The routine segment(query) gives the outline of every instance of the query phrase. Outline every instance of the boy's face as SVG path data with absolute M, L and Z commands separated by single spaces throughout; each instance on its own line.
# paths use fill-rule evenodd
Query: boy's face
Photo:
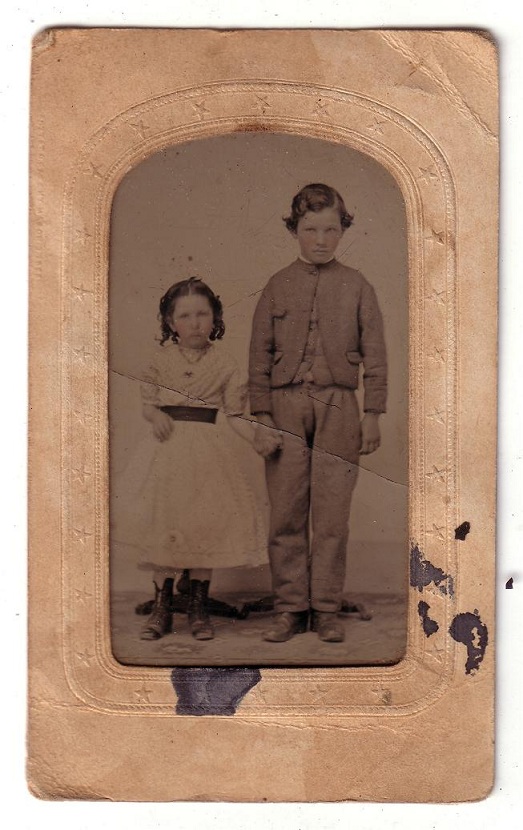
M 322 264 L 331 260 L 343 233 L 339 212 L 335 206 L 331 208 L 325 208 L 318 212 L 308 211 L 299 221 L 295 234 L 300 247 L 301 257 L 315 264 Z

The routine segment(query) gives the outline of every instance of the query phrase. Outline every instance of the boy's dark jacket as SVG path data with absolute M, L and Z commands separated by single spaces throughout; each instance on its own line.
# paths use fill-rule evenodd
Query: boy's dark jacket
M 387 369 L 382 319 L 374 290 L 360 273 L 333 260 L 326 264 L 317 266 L 298 259 L 272 277 L 263 291 L 254 314 L 249 366 L 251 409 L 253 413 L 272 412 L 270 389 L 291 384 L 301 363 L 307 339 L 316 284 L 318 324 L 321 335 L 324 355 L 335 384 L 352 389 L 358 388 L 359 364 L 364 363 L 364 411 L 384 412 L 386 407 Z M 323 277 L 318 282 L 318 269 Z

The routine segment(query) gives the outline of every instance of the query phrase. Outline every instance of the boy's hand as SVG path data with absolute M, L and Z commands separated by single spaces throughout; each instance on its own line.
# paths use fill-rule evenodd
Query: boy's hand
M 363 454 L 369 454 L 375 451 L 380 445 L 379 415 L 377 413 L 367 412 L 364 416 L 361 423 L 362 439 L 360 453 Z
M 269 458 L 281 449 L 283 444 L 283 437 L 281 433 L 277 428 L 272 418 L 269 414 L 258 415 L 258 422 L 255 428 L 253 446 L 256 452 L 264 458 Z
M 162 442 L 168 439 L 172 432 L 174 424 L 170 416 L 158 409 L 156 409 L 151 418 L 153 433 L 156 439 Z

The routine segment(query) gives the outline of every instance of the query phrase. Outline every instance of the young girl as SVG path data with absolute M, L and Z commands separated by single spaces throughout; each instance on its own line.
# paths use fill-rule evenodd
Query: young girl
M 137 459 L 127 487 L 132 513 L 126 533 L 146 551 L 146 560 L 140 567 L 152 570 L 160 588 L 153 610 L 142 631 L 141 639 L 158 639 L 172 630 L 171 600 L 176 572 L 190 568 L 189 626 L 193 636 L 199 640 L 213 639 L 214 633 L 207 609 L 207 598 L 212 572 L 215 568 L 258 565 L 266 562 L 266 538 L 252 493 L 229 442 L 231 427 L 249 442 L 253 440 L 253 426 L 242 418 L 246 401 L 246 386 L 240 382 L 237 366 L 216 341 L 222 338 L 225 330 L 221 301 L 203 281 L 194 277 L 172 285 L 160 301 L 161 343 L 145 375 L 142 387 L 143 414 L 151 426 L 153 445 L 141 459 Z

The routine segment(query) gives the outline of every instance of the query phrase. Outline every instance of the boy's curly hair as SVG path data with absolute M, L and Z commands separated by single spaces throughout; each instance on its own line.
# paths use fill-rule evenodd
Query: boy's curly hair
M 161 345 L 171 339 L 175 344 L 178 340 L 177 332 L 173 331 L 170 324 L 172 320 L 177 300 L 182 297 L 196 294 L 206 297 L 211 307 L 213 314 L 213 328 L 210 335 L 212 341 L 222 338 L 225 332 L 225 326 L 223 320 L 223 306 L 219 296 L 215 294 L 209 286 L 198 277 L 192 277 L 173 284 L 160 300 L 159 313 L 158 317 L 161 327 Z
M 347 212 L 343 199 L 339 193 L 333 188 L 322 183 L 313 183 L 306 186 L 299 191 L 293 199 L 291 207 L 291 215 L 282 219 L 290 232 L 296 233 L 299 220 L 308 212 L 318 212 L 326 208 L 336 207 L 339 212 L 341 225 L 344 230 L 350 227 L 353 221 L 353 216 Z

